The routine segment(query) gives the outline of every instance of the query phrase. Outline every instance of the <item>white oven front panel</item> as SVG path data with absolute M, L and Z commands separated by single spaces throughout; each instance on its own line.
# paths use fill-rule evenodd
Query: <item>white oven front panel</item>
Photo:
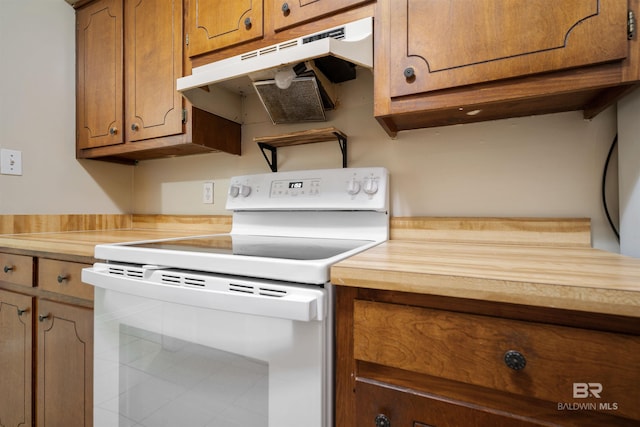
M 332 425 L 330 388 L 326 382 L 332 377 L 331 349 L 327 339 L 332 326 L 330 320 L 299 321 L 191 306 L 95 287 L 94 418 L 96 427 L 224 426 L 261 427 L 328 427 Z

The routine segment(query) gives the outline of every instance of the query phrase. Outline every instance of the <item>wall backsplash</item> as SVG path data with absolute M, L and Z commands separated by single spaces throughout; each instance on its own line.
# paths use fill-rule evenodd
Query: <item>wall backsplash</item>
M 392 216 L 457 216 L 588 217 L 592 219 L 594 246 L 617 251 L 617 244 L 607 225 L 600 203 L 601 174 L 609 146 L 616 132 L 616 109 L 610 109 L 591 121 L 583 120 L 580 112 L 574 112 L 401 132 L 396 140 L 390 140 L 372 116 L 372 75 L 363 69 L 356 80 L 340 85 L 339 109 L 329 113 L 329 121 L 316 127 L 334 126 L 348 134 L 349 166 L 385 166 L 390 170 Z M 269 172 L 269 168 L 253 139 L 257 136 L 275 135 L 315 127 L 310 125 L 271 125 L 256 96 L 248 96 L 246 106 L 241 158 L 221 153 L 141 162 L 134 171 L 134 213 L 194 214 L 223 214 L 229 178 L 234 175 Z M 341 167 L 340 153 L 337 141 L 283 148 L 278 150 L 279 170 L 288 170 Z M 213 206 L 201 203 L 202 182 L 211 180 L 215 182 L 215 197 Z M 616 188 L 611 191 L 609 204 L 617 204 Z M 610 180 L 616 178 L 615 166 L 610 172 Z

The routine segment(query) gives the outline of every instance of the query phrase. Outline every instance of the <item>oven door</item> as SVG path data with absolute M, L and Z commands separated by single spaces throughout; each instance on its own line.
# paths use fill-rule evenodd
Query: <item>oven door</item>
M 105 272 L 106 263 L 83 271 L 83 280 L 95 285 L 94 360 L 94 423 L 96 427 L 157 426 L 328 427 L 332 425 L 332 348 L 330 339 L 332 327 L 329 299 L 330 287 L 271 285 L 270 293 L 282 288 L 291 290 L 288 295 L 257 294 L 238 291 L 212 291 L 152 283 L 145 271 L 139 278 L 115 277 Z M 188 273 L 190 278 L 226 282 L 230 278 Z M 233 277 L 233 286 L 251 284 Z M 145 286 L 151 296 L 145 296 Z

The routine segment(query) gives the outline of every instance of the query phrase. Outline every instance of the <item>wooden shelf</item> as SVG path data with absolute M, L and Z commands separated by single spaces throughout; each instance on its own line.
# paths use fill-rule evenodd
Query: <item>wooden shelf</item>
M 343 169 L 347 167 L 347 136 L 341 131 L 333 127 L 328 128 L 314 129 L 274 136 L 256 137 L 254 140 L 260 148 L 272 172 L 277 172 L 277 148 L 314 143 L 325 142 L 337 139 L 339 144 L 343 160 L 342 165 Z M 270 152 L 271 158 L 268 157 L 266 151 Z

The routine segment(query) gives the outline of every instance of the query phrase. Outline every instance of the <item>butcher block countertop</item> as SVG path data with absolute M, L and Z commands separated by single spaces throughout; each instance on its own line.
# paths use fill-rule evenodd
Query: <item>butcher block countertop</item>
M 89 219 L 79 215 L 55 216 L 55 222 L 49 217 L 26 216 L 17 219 L 13 218 L 13 230 L 5 223 L 5 230 L 14 231 L 10 234 L 0 234 L 0 252 L 7 251 L 14 253 L 35 256 L 42 256 L 71 261 L 93 263 L 94 247 L 98 244 L 105 244 L 222 233 L 228 232 L 231 227 L 231 216 L 193 216 L 145 215 L 118 215 L 103 219 L 96 224 L 94 216 Z M 95 230 L 82 230 L 83 227 L 102 228 Z
M 628 316 L 640 318 L 640 260 L 590 248 L 590 223 L 588 219 L 423 218 L 391 218 L 391 240 L 334 265 L 331 271 L 332 282 L 337 285 L 377 289 L 565 309 Z M 114 217 L 77 215 L 55 216 L 5 216 L 0 217 L 0 251 L 89 263 L 93 262 L 94 245 L 102 244 L 229 232 L 232 218 L 224 216 L 123 215 Z
M 100 231 L 83 231 L 52 233 L 12 235 L 0 235 L 0 252 L 3 248 L 10 249 L 16 253 L 26 253 L 36 256 L 58 255 L 63 258 L 72 258 L 76 261 L 93 262 L 94 249 L 97 244 L 116 243 L 188 236 L 195 233 L 171 231 L 147 230 L 102 230 Z
M 640 259 L 633 258 L 587 247 L 573 247 L 460 242 L 391 240 L 332 266 L 331 281 L 337 285 L 435 295 L 440 296 L 519 304 L 635 317 L 640 318 Z

